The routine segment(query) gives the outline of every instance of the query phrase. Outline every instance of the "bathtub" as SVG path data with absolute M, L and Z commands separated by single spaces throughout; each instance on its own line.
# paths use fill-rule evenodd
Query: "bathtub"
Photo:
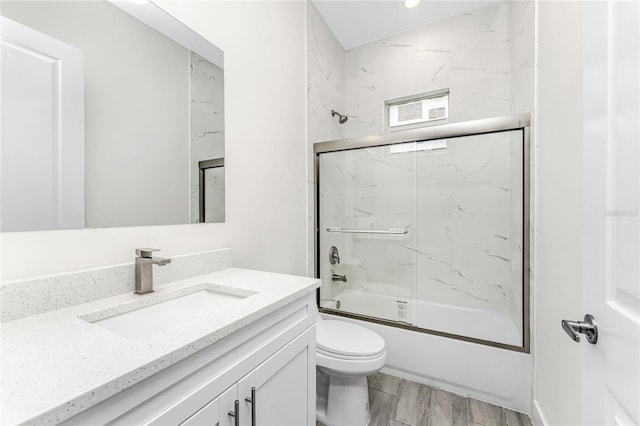
M 529 414 L 531 413 L 532 378 L 532 360 L 529 354 L 454 339 L 342 316 L 322 313 L 323 318 L 352 322 L 372 330 L 385 339 L 387 351 L 387 363 L 382 371 L 391 374 Z M 348 289 L 336 295 L 329 301 L 323 301 L 323 306 L 345 312 L 352 312 L 367 316 L 390 319 L 402 323 L 430 324 L 430 328 L 462 335 L 470 335 L 488 340 L 511 339 L 511 344 L 521 345 L 521 336 L 508 315 L 472 309 L 466 309 L 433 303 L 413 301 L 408 297 L 393 296 L 375 284 L 363 289 Z
M 407 296 L 399 296 L 397 287 L 374 283 L 367 285 L 367 289 L 347 289 L 338 294 L 328 303 L 322 305 L 341 311 L 377 318 L 386 319 L 400 323 L 413 324 L 419 327 L 448 333 L 517 346 L 522 346 L 522 337 L 521 332 L 513 321 L 509 313 L 483 310 L 436 303 L 414 299 Z

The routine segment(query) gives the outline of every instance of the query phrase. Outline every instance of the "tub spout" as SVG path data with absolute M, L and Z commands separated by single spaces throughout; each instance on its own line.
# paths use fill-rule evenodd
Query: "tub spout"
M 332 277 L 332 281 L 338 281 L 347 282 L 347 278 L 346 275 L 333 274 Z

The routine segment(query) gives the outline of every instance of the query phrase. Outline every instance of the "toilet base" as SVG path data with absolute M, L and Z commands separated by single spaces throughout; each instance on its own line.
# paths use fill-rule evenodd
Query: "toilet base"
M 319 418 L 324 423 L 333 426 L 367 426 L 369 422 L 369 409 L 368 388 L 366 376 L 348 377 L 329 375 L 329 381 L 326 410 L 325 415 Z

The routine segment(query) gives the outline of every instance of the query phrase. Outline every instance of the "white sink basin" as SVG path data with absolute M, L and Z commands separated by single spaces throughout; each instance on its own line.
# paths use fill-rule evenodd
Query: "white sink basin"
M 88 318 L 84 319 L 98 326 L 131 340 L 138 340 L 186 322 L 192 321 L 199 316 L 227 308 L 231 305 L 240 301 L 252 294 L 235 294 L 218 289 L 203 289 L 182 296 L 173 298 L 125 312 L 105 319 L 92 320 Z

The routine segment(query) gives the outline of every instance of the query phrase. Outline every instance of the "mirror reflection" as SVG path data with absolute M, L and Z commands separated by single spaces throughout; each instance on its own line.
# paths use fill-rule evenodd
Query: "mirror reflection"
M 199 162 L 224 157 L 224 76 L 222 51 L 151 3 L 52 1 L 2 1 L 2 112 L 1 177 L 2 231 L 18 231 L 195 223 L 200 221 Z M 217 213 L 208 217 L 209 221 L 224 221 L 224 168 L 220 168 L 218 179 L 209 179 L 208 202 Z

